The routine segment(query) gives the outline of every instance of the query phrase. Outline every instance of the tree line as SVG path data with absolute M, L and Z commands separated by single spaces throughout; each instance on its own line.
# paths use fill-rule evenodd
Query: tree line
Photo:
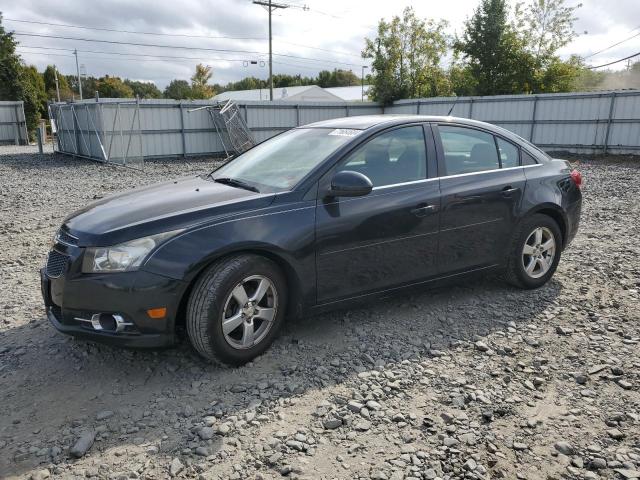
M 452 36 L 447 35 L 448 22 L 418 18 L 411 7 L 406 8 L 401 16 L 395 16 L 389 21 L 381 20 L 378 25 L 376 38 L 366 39 L 362 56 L 372 62 L 370 98 L 387 105 L 397 99 L 418 97 L 554 93 L 596 89 L 608 84 L 607 78 L 621 75 L 590 70 L 579 56 L 573 55 L 563 61 L 558 54 L 559 50 L 570 43 L 577 35 L 574 29 L 577 11 L 582 5 L 567 6 L 564 0 L 530 0 L 511 5 L 505 0 L 482 0 L 465 24 L 463 34 Z M 627 75 L 634 80 L 626 83 L 630 86 L 640 87 L 635 76 Z M 447 69 L 442 65 L 445 58 L 451 58 Z M 640 63 L 636 63 L 630 70 L 640 70 Z
M 375 39 L 366 38 L 361 57 L 371 61 L 371 71 L 365 82 L 370 85 L 369 99 L 386 104 L 403 98 L 536 93 L 553 93 L 607 88 L 640 87 L 640 61 L 630 67 L 628 72 L 595 71 L 587 68 L 583 59 L 575 55 L 563 60 L 557 52 L 575 38 L 574 24 L 580 4 L 566 7 L 565 0 L 529 0 L 511 5 L 505 0 L 480 0 L 479 4 L 465 24 L 461 35 L 447 35 L 448 22 L 419 18 L 410 6 L 400 15 L 378 23 Z M 0 12 L 0 100 L 23 100 L 29 131 L 33 131 L 39 118 L 47 116 L 47 102 L 56 99 L 58 91 L 62 102 L 79 98 L 78 78 L 74 75 L 61 75 L 51 64 L 41 73 L 33 66 L 25 65 L 16 51 L 17 41 L 3 27 Z M 91 76 L 81 78 L 84 98 L 91 97 L 128 98 L 208 99 L 221 92 L 232 90 L 268 89 L 268 81 L 253 76 L 225 84 L 211 84 L 212 68 L 199 63 L 189 80 L 173 79 L 162 92 L 153 82 L 138 81 L 107 75 L 99 78 Z M 360 85 L 361 79 L 349 69 L 321 70 L 317 76 L 277 74 L 273 77 L 274 88 L 316 84 L 322 88 Z

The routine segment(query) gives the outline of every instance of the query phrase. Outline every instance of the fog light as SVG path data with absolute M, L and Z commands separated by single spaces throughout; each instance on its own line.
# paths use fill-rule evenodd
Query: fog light
M 167 311 L 166 307 L 162 307 L 160 308 L 148 309 L 147 312 L 148 316 L 153 319 L 161 319 L 165 317 L 166 315 L 166 311 Z

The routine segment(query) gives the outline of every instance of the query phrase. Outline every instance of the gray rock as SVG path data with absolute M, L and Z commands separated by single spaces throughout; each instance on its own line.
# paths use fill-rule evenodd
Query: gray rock
M 598 470 L 607 468 L 607 464 L 606 460 L 602 458 L 597 457 L 592 459 L 589 463 L 589 468 L 593 470 Z
M 331 419 L 325 419 L 323 422 L 323 427 L 328 430 L 332 430 L 337 428 L 341 426 L 342 424 L 342 420 L 333 418 L 329 418 Z
M 84 431 L 81 435 L 76 441 L 74 445 L 71 448 L 69 452 L 72 456 L 76 458 L 80 458 L 84 456 L 89 450 L 92 446 L 95 440 L 95 431 Z
M 624 438 L 625 434 L 619 430 L 615 428 L 607 430 L 607 434 L 612 438 L 616 440 L 620 440 Z
M 557 441 L 554 446 L 557 451 L 565 455 L 573 455 L 575 451 L 574 447 L 568 442 L 566 441 Z
M 184 468 L 184 466 L 180 460 L 176 457 L 177 458 L 173 458 L 170 464 L 169 471 L 170 477 L 174 477 L 180 473 Z
M 105 420 L 113 416 L 114 414 L 114 412 L 109 410 L 104 410 L 106 411 L 102 411 L 96 414 L 96 420 L 100 421 Z
M 203 427 L 198 431 L 198 435 L 201 439 L 206 440 L 212 439 L 214 436 L 215 432 L 214 428 L 210 427 Z

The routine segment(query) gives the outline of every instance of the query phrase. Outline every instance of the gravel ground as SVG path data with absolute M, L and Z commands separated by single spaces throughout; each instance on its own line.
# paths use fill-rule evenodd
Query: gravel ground
M 25 147 L 0 147 L 0 404 L 0 478 L 211 478 L 436 479 L 640 478 L 640 334 L 639 309 L 640 270 L 639 159 L 597 158 L 580 163 L 585 180 L 582 225 L 578 237 L 564 254 L 555 278 L 539 291 L 517 291 L 496 280 L 473 281 L 289 323 L 268 353 L 242 368 L 212 366 L 199 359 L 186 344 L 162 351 L 129 351 L 67 338 L 48 325 L 41 303 L 38 275 L 52 236 L 66 214 L 93 200 L 117 191 L 211 168 L 211 160 L 149 162 L 144 173 L 54 155 L 38 156 Z

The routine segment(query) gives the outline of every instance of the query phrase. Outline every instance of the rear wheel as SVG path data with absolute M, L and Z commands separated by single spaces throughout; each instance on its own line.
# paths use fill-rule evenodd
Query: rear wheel
M 268 259 L 255 255 L 242 255 L 228 258 L 214 264 L 205 271 L 194 287 L 187 306 L 186 324 L 189 338 L 194 348 L 204 357 L 212 360 L 217 359 L 228 364 L 243 364 L 264 352 L 272 342 L 284 319 L 286 302 L 286 284 L 284 276 L 278 266 Z
M 553 275 L 560 259 L 562 240 L 561 232 L 555 220 L 543 214 L 536 214 L 523 220 L 514 237 L 512 248 L 508 261 L 506 276 L 507 281 L 521 288 L 532 289 L 544 285 Z

